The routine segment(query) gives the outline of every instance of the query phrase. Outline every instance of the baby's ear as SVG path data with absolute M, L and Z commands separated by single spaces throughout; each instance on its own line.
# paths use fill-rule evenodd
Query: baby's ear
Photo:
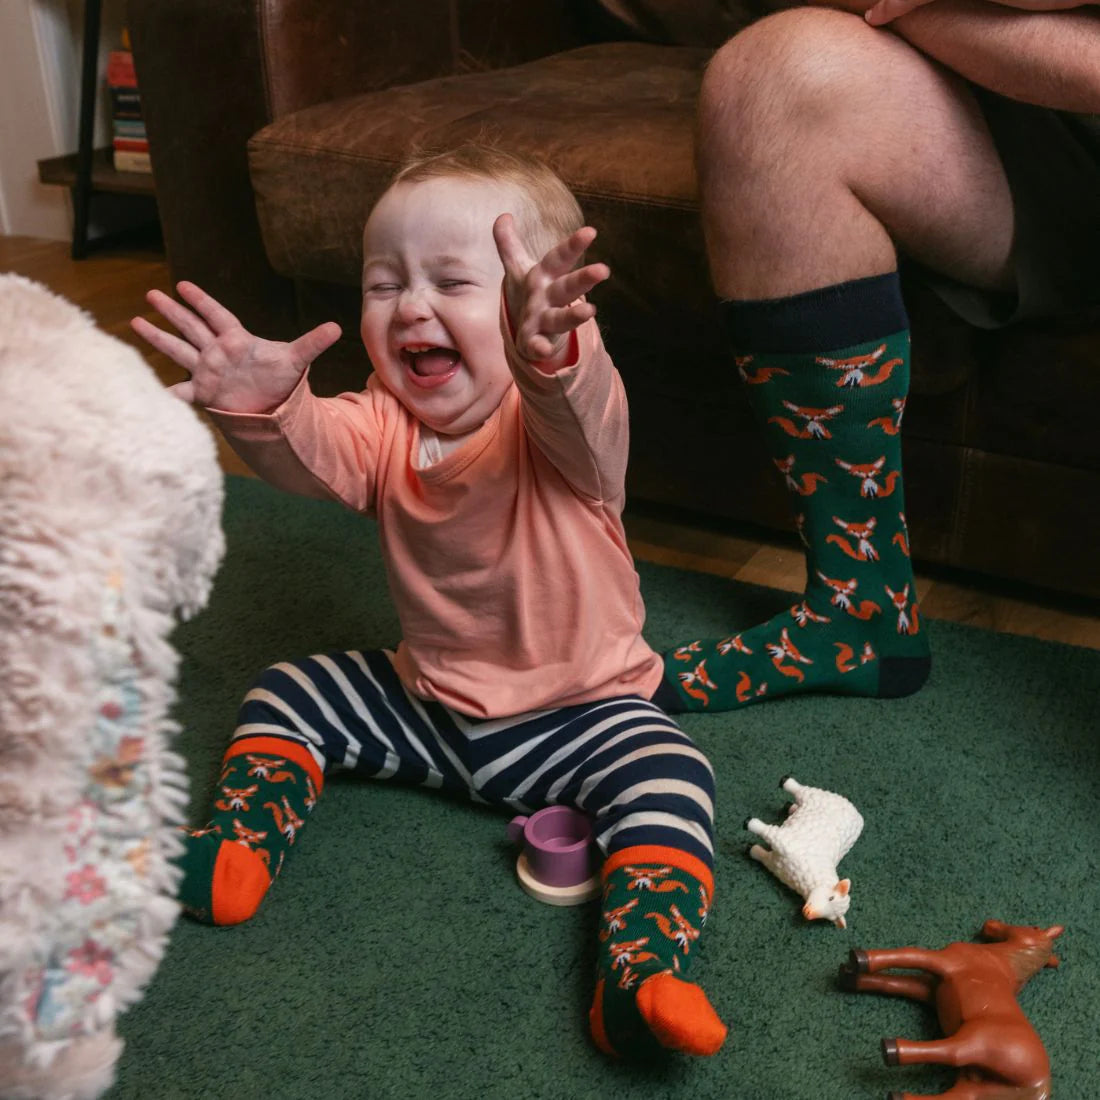
M 835 889 L 842 896 L 846 896 L 849 894 L 851 885 L 850 880 L 846 878 L 838 882 Z

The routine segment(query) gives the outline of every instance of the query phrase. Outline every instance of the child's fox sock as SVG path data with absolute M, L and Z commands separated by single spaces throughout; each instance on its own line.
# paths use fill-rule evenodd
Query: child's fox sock
M 725 317 L 736 350 L 736 363 L 766 435 L 775 466 L 784 477 L 806 554 L 807 587 L 801 600 L 769 622 L 716 639 L 691 639 L 666 654 L 666 678 L 685 710 L 728 709 L 797 691 L 815 690 L 884 697 L 906 696 L 922 687 L 930 668 L 929 647 L 917 605 L 904 511 L 901 465 L 900 428 L 909 382 L 909 331 L 896 273 L 854 281 L 783 299 L 724 303 Z
M 728 1032 L 700 987 L 685 980 L 690 961 L 697 953 L 697 944 L 714 888 L 710 869 L 694 856 L 673 848 L 642 846 L 617 851 L 605 862 L 596 991 L 590 1013 L 590 1028 L 596 1044 L 608 1054 L 627 1056 L 652 1053 L 662 1048 L 703 1055 L 713 1054 L 720 1048 Z
M 186 830 L 186 850 L 178 862 L 184 873 L 179 892 L 180 903 L 189 914 L 210 924 L 231 925 L 249 919 L 258 908 L 323 787 L 323 775 L 306 748 L 292 741 L 269 737 L 251 737 L 233 741 L 225 756 L 210 821 L 203 829 Z

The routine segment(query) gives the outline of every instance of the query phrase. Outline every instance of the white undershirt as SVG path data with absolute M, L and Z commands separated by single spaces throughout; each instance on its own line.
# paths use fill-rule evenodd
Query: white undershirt
M 419 426 L 419 444 L 417 460 L 418 468 L 425 469 L 439 462 L 447 455 L 458 449 L 470 433 L 455 436 L 438 434 L 422 423 Z

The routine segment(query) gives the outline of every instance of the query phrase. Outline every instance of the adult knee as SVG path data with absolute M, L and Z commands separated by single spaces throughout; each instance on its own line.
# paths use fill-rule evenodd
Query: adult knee
M 701 173 L 711 167 L 724 172 L 737 169 L 738 164 L 772 156 L 786 145 L 800 143 L 807 131 L 826 127 L 829 115 L 842 109 L 871 77 L 869 70 L 875 70 L 880 35 L 857 16 L 829 9 L 806 7 L 775 13 L 753 24 L 721 46 L 709 63 L 700 91 L 697 150 Z

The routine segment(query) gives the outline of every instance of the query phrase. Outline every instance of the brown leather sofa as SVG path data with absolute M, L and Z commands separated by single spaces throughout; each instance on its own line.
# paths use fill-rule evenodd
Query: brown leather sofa
M 151 146 L 159 206 L 173 275 L 198 281 L 264 335 L 291 335 L 326 318 L 341 321 L 347 337 L 313 367 L 313 386 L 324 394 L 361 385 L 369 368 L 357 339 L 361 227 L 366 213 L 408 150 L 487 135 L 544 156 L 571 185 L 599 236 L 592 255 L 609 263 L 614 277 L 593 295 L 609 347 L 625 380 L 632 408 L 631 499 L 789 531 L 786 500 L 723 348 L 705 264 L 692 162 L 693 109 L 701 74 L 712 48 L 757 14 L 721 0 L 688 5 L 659 0 L 374 0 L 130 0 L 128 14 Z M 919 559 L 1079 595 L 1099 598 L 1100 495 L 1100 314 L 989 332 L 967 327 L 915 284 L 907 294 L 913 329 L 914 373 L 904 432 L 907 509 L 915 554 Z

